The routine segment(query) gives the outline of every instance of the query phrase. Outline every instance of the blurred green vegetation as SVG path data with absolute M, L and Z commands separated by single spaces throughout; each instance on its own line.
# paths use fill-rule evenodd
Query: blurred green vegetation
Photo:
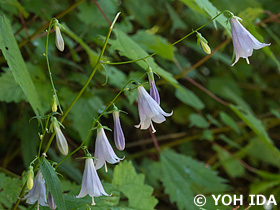
M 193 202 L 193 197 L 197 194 L 243 194 L 246 199 L 248 194 L 259 194 L 280 196 L 280 136 L 279 131 L 280 119 L 279 98 L 280 12 L 280 2 L 276 0 L 211 0 L 147 0 L 143 1 L 129 0 L 122 1 L 116 0 L 71 1 L 0 0 L 0 11 L 10 23 L 24 61 L 20 62 L 14 51 L 9 54 L 11 60 L 7 63 L 4 57 L 5 51 L 4 43 L 11 43 L 8 39 L 8 30 L 1 21 L 0 47 L 2 51 L 0 61 L 0 209 L 10 209 L 16 201 L 23 183 L 20 177 L 38 153 L 40 126 L 33 116 L 51 113 L 52 95 L 45 55 L 46 37 L 46 29 L 51 18 L 56 17 L 65 29 L 61 31 L 65 42 L 65 49 L 62 53 L 55 48 L 55 33 L 50 33 L 49 46 L 49 57 L 52 74 L 62 108 L 66 110 L 85 83 L 96 63 L 112 20 L 118 12 L 122 12 L 113 30 L 100 67 L 88 87 L 65 119 L 63 132 L 68 140 L 70 152 L 76 149 L 86 136 L 94 120 L 104 109 L 130 79 L 146 82 L 147 63 L 143 61 L 121 65 L 106 65 L 105 61 L 120 62 L 143 58 L 152 53 L 159 53 L 152 58 L 146 59 L 156 74 L 155 78 L 161 99 L 161 105 L 166 112 L 173 110 L 174 115 L 161 124 L 155 124 L 156 137 L 163 152 L 158 153 L 153 144 L 150 132 L 137 129 L 133 126 L 139 123 L 136 90 L 126 91 L 116 100 L 116 106 L 129 114 L 121 114 L 121 120 L 126 140 L 126 148 L 124 152 L 117 152 L 119 157 L 125 156 L 127 160 L 117 166 L 110 165 L 107 175 L 102 168 L 97 172 L 104 182 L 105 188 L 113 196 L 96 198 L 97 207 L 86 206 L 91 202 L 89 197 L 76 201 L 72 195 L 77 195 L 79 191 L 84 163 L 75 159 L 84 155 L 82 150 L 76 153 L 57 169 L 64 177 L 59 176 L 67 209 L 154 209 L 198 209 Z M 231 67 L 234 52 L 231 40 L 230 27 L 223 15 L 199 31 L 207 40 L 213 54 L 208 55 L 196 45 L 196 38 L 195 34 L 174 46 L 170 45 L 210 20 L 218 11 L 229 10 L 243 19 L 243 25 L 262 42 L 271 43 L 270 47 L 254 51 L 249 66 L 242 57 L 235 66 Z M 46 155 L 49 160 L 59 162 L 62 158 L 54 142 Z M 100 120 L 103 125 L 113 128 L 112 115 L 106 115 Z M 93 131 L 87 144 L 89 150 L 93 153 L 96 132 Z M 204 209 L 230 209 L 225 206 L 216 206 L 209 201 Z M 20 209 L 34 209 L 34 205 L 28 207 L 23 200 L 20 204 Z M 113 132 L 106 132 L 113 146 Z M 251 209 L 264 209 L 261 205 Z M 31 97 L 28 91 L 37 94 Z M 249 205 L 244 205 L 239 209 L 245 209 Z M 16 77 L 14 69 L 19 73 Z M 47 140 L 52 134 L 47 134 Z

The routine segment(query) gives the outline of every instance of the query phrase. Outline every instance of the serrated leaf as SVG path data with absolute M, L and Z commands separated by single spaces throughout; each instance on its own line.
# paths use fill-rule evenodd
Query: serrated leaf
M 114 32 L 116 36 L 116 40 L 109 40 L 109 42 L 112 46 L 110 47 L 112 48 L 119 51 L 120 55 L 124 56 L 132 60 L 140 59 L 150 55 L 133 40 L 127 35 L 120 30 L 118 29 L 114 29 Z M 150 57 L 147 60 L 152 70 L 158 74 L 169 82 L 176 87 L 178 86 L 177 80 L 173 78 L 172 74 L 171 74 L 160 67 L 155 63 L 154 59 Z M 148 68 L 147 63 L 144 61 L 138 61 L 137 64 L 145 70 L 149 69 Z
M 4 205 L 7 209 L 11 209 L 13 204 L 17 199 L 21 189 L 21 182 L 19 179 L 8 177 L 3 173 L 0 173 L 0 207 Z
M 217 176 L 217 172 L 206 166 L 204 164 L 184 155 L 179 154 L 172 150 L 165 150 L 160 154 L 161 166 L 162 173 L 161 180 L 165 188 L 165 191 L 170 197 L 171 202 L 176 202 L 178 209 L 197 210 L 197 206 L 195 206 L 193 201 L 195 193 L 203 194 L 212 193 L 221 193 L 225 191 L 228 187 L 225 183 L 224 179 Z
M 180 88 L 176 89 L 175 95 L 179 100 L 185 104 L 190 106 L 196 109 L 200 110 L 205 108 L 205 106 L 204 104 L 194 93 L 187 89 L 181 86 Z
M 15 81 L 11 71 L 6 71 L 5 73 L 1 74 L 0 81 L 0 90 L 1 88 L 0 97 L 0 101 L 3 101 L 8 103 L 13 102 L 17 103 L 25 98 L 25 97 L 23 94 L 22 90 L 18 84 Z
M 142 174 L 137 174 L 131 162 L 124 161 L 119 164 L 119 165 L 115 167 L 114 172 L 113 180 L 112 182 L 114 186 L 128 198 L 129 203 L 129 207 L 133 208 L 146 210 L 153 209 L 155 209 L 154 208 L 158 202 L 156 198 L 152 196 L 153 190 L 153 188 L 148 185 L 147 186 L 144 182 L 145 176 Z
M 42 114 L 42 106 L 40 102 L 39 97 L 29 73 L 27 69 L 16 41 L 10 24 L 8 20 L 2 14 L 0 17 L 0 36 L 3 39 L 0 43 L 0 48 L 4 56 L 7 61 L 8 65 L 12 71 L 15 81 L 19 84 L 28 100 L 36 115 L 39 116 Z
M 54 169 L 49 162 L 49 161 L 44 158 L 43 159 L 40 163 L 40 169 L 42 173 L 44 179 L 48 189 L 52 195 L 58 209 L 62 210 L 66 210 L 66 208 L 62 190 L 61 183 Z

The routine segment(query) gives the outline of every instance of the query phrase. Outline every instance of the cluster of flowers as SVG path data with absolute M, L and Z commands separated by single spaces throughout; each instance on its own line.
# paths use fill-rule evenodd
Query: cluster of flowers
M 81 190 L 77 198 L 81 198 L 89 195 L 92 199 L 92 205 L 95 205 L 94 198 L 104 195 L 109 196 L 105 191 L 103 187 L 96 171 L 104 166 L 107 173 L 106 162 L 112 164 L 119 162 L 122 158 L 117 157 L 106 136 L 103 126 L 99 123 L 95 145 L 94 161 L 89 153 L 87 154 L 83 176 Z M 152 133 L 156 132 L 152 122 L 161 123 L 165 121 L 165 117 L 170 117 L 172 113 L 166 113 L 160 106 L 160 100 L 159 93 L 156 87 L 152 70 L 149 67 L 148 76 L 150 87 L 150 95 L 141 84 L 137 87 L 138 97 L 138 109 L 140 121 L 139 125 L 135 125 L 136 128 L 145 129 L 152 128 Z M 231 25 L 233 42 L 236 58 L 234 64 L 242 57 L 249 63 L 248 57 L 252 55 L 254 49 L 258 49 L 270 45 L 261 43 L 239 23 L 240 18 L 232 15 L 229 21 Z M 38 171 L 33 184 L 30 180 L 33 175 L 29 175 L 27 184 L 29 189 L 31 189 L 25 197 L 27 203 L 32 204 L 38 202 L 38 205 L 47 206 L 47 205 L 52 209 L 57 209 L 52 196 L 49 192 L 48 195 L 48 202 L 47 204 L 45 182 L 40 171 Z M 113 114 L 114 126 L 114 140 L 117 150 L 124 150 L 125 146 L 125 138 L 122 129 L 119 117 L 119 110 L 114 106 Z M 68 144 L 60 128 L 60 124 L 54 116 L 52 119 L 52 128 L 56 135 L 57 147 L 63 155 L 68 155 Z M 64 51 L 64 43 L 60 31 L 60 26 L 55 23 L 56 41 L 56 46 L 60 51 Z M 206 53 L 210 54 L 211 50 L 207 44 L 207 42 L 200 33 L 197 33 L 198 41 L 201 45 Z M 53 112 L 57 111 L 57 107 L 54 100 Z

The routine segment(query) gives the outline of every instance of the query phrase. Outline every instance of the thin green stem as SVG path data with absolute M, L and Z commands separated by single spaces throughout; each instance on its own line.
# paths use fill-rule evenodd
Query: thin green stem
M 47 30 L 46 47 L 46 52 L 45 54 L 47 65 L 48 70 L 51 83 L 51 84 L 53 91 L 55 97 L 59 107 L 59 109 L 62 115 L 63 113 L 62 108 L 61 108 L 57 94 L 57 92 L 55 88 L 54 83 L 52 78 L 52 74 L 50 69 L 50 65 L 48 57 L 48 49 L 49 35 L 52 25 L 53 27 L 53 22 L 55 19 L 56 18 L 52 18 L 49 24 L 48 30 Z
M 195 33 L 210 23 L 217 18 L 222 14 L 226 12 L 232 13 L 230 11 L 226 10 L 225 10 L 221 12 L 214 17 L 206 23 L 190 33 L 173 43 L 170 45 L 173 46 L 177 44 L 185 39 L 191 35 Z M 104 64 L 111 65 L 119 65 L 132 63 L 144 60 L 154 56 L 155 55 L 159 53 L 157 52 L 154 53 L 145 57 L 130 61 L 120 62 L 104 62 Z
M 64 162 L 64 161 L 75 153 L 80 149 L 82 148 L 82 147 L 86 142 L 92 131 L 96 124 L 99 120 L 107 111 L 114 103 L 116 100 L 125 89 L 129 83 L 130 85 L 130 83 L 135 80 L 131 80 L 129 81 L 125 84 L 125 85 L 114 98 L 109 104 L 98 117 L 99 118 L 95 119 L 89 131 L 86 136 L 82 142 L 79 147 L 78 147 L 73 151 L 62 159 L 57 165 L 56 163 L 55 169 L 57 169 L 60 164 Z
M 47 130 L 50 117 L 50 116 L 49 114 L 46 122 L 46 125 L 44 131 L 42 135 L 42 139 L 40 136 L 40 143 L 38 151 L 38 157 L 40 157 L 41 150 L 43 141 L 44 138 Z

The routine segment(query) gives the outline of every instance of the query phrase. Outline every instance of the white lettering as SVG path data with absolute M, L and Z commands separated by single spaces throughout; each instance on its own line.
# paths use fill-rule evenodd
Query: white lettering
M 266 202 L 266 197 L 263 195 L 257 195 L 256 198 L 257 198 L 256 201 L 257 205 L 264 205 Z M 262 197 L 262 201 L 261 203 L 261 199 Z
M 240 197 L 238 199 L 236 195 L 234 195 L 233 200 L 234 205 L 237 205 L 237 201 L 239 201 L 239 205 L 243 205 L 243 195 L 240 195 Z
M 252 194 L 249 195 L 250 199 L 250 203 L 249 204 L 250 206 L 255 205 L 254 200 L 255 195 L 250 195 Z
M 230 195 L 226 194 L 222 197 L 222 201 L 223 205 L 226 205 L 227 206 L 231 204 L 232 203 L 232 199 Z M 228 198 L 229 202 L 228 200 L 228 203 L 226 203 L 225 198 Z
M 218 195 L 217 199 L 213 193 L 212 196 L 215 202 L 215 205 L 218 205 L 219 197 L 220 199 L 221 195 Z
M 268 198 L 267 205 L 268 205 L 272 204 L 277 205 L 277 203 L 274 197 L 274 195 L 270 195 L 269 200 Z

